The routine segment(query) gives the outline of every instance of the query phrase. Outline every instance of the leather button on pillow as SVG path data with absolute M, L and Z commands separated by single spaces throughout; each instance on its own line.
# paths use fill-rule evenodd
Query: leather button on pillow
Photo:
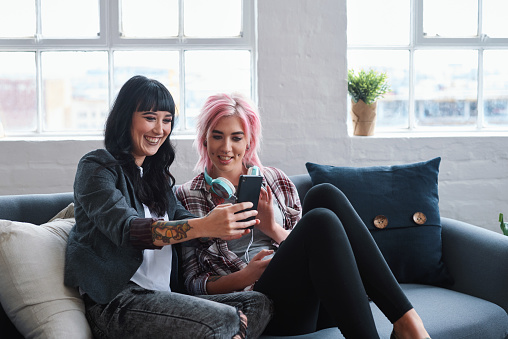
M 388 224 L 388 219 L 383 215 L 379 215 L 375 217 L 373 222 L 375 227 L 379 229 L 384 229 Z
M 425 223 L 427 219 L 424 213 L 420 212 L 416 212 L 413 216 L 413 219 L 416 224 L 421 225 L 425 224 Z

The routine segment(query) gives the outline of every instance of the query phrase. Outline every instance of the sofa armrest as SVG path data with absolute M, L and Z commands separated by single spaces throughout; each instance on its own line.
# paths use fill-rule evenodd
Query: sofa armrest
M 508 253 L 508 237 L 470 224 L 447 218 L 441 218 L 442 224 L 442 234 L 443 258 L 444 262 L 455 281 L 450 289 L 490 301 L 502 307 L 508 314 L 508 271 L 507 267 Z

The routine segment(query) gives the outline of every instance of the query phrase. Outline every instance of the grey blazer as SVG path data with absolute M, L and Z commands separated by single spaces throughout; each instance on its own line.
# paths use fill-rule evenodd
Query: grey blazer
M 67 244 L 64 281 L 67 286 L 78 287 L 96 302 L 102 304 L 108 303 L 125 287 L 141 264 L 143 259 L 143 249 L 153 249 L 158 247 L 153 245 L 150 226 L 153 220 L 144 218 L 144 210 L 142 204 L 135 195 L 133 185 L 120 165 L 104 166 L 115 161 L 114 157 L 105 149 L 98 149 L 83 156 L 78 164 L 74 185 L 74 204 L 76 224 L 71 230 Z M 167 192 L 171 207 L 167 210 L 169 221 L 196 218 L 183 207 L 171 190 Z M 178 267 L 173 261 L 172 288 Z M 175 251 L 173 257 L 177 258 Z

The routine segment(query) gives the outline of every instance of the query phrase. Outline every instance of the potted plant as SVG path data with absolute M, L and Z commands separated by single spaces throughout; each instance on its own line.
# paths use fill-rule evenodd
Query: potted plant
M 348 91 L 351 96 L 351 113 L 354 130 L 354 135 L 366 136 L 373 135 L 376 121 L 376 112 L 377 100 L 390 90 L 387 80 L 387 74 L 375 71 L 371 69 L 367 72 L 362 69 L 356 74 L 351 68 L 348 72 Z
M 503 214 L 501 212 L 499 215 L 499 220 L 501 229 L 503 233 L 503 234 L 508 236 L 508 222 L 504 222 L 503 218 Z

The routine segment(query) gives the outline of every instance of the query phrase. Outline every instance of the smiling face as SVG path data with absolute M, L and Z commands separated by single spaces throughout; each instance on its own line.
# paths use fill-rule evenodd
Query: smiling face
M 223 177 L 229 180 L 235 185 L 238 183 L 239 177 L 244 171 L 244 167 L 242 161 L 244 157 L 248 143 L 240 118 L 237 115 L 220 118 L 217 124 L 208 134 L 206 141 L 206 146 L 208 154 L 213 164 L 213 168 L 209 170 L 209 174 L 212 178 Z
M 147 156 L 153 156 L 170 134 L 172 117 L 171 113 L 164 111 L 135 111 L 132 117 L 131 131 L 132 145 L 131 153 L 135 160 L 136 166 L 141 166 Z

